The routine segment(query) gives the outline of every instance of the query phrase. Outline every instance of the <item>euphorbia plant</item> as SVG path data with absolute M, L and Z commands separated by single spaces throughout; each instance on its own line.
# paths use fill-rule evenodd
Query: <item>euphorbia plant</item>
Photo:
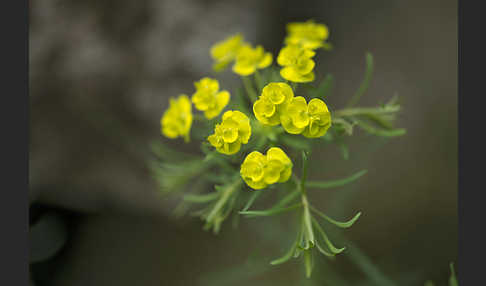
M 183 138 L 186 143 L 193 137 L 201 141 L 202 156 L 181 153 L 166 146 L 160 142 L 154 143 L 154 150 L 160 159 L 153 166 L 154 175 L 159 182 L 162 191 L 181 195 L 181 203 L 176 209 L 177 214 L 184 214 L 196 205 L 203 207 L 191 212 L 204 220 L 204 229 L 212 229 L 214 233 L 219 233 L 223 222 L 231 215 L 249 217 L 271 216 L 286 212 L 294 212 L 298 222 L 295 241 L 285 255 L 270 262 L 274 265 L 283 263 L 294 257 L 303 257 L 307 277 L 311 276 L 314 253 L 320 253 L 331 258 L 343 252 L 346 247 L 336 247 L 319 221 L 322 219 L 340 228 L 350 228 L 362 214 L 358 212 L 346 222 L 336 221 L 325 214 L 309 200 L 308 194 L 312 189 L 329 188 L 350 183 L 365 174 L 365 169 L 345 178 L 332 181 L 311 181 L 307 180 L 309 156 L 313 148 L 321 148 L 330 143 L 342 144 L 342 137 L 351 136 L 356 125 L 370 134 L 381 136 L 396 136 L 405 134 L 405 129 L 395 129 L 392 124 L 396 114 L 400 109 L 395 97 L 383 105 L 375 107 L 355 107 L 370 82 L 373 63 L 371 55 L 367 54 L 365 79 L 356 93 L 345 107 L 340 109 L 329 107 L 325 100 L 329 95 L 333 81 L 330 75 L 322 79 L 316 79 L 314 59 L 319 51 L 332 49 L 327 41 L 330 32 L 325 25 L 308 21 L 301 23 L 291 23 L 287 25 L 287 36 L 274 64 L 273 56 L 261 46 L 254 47 L 249 43 L 245 42 L 241 34 L 234 35 L 212 46 L 210 53 L 214 61 L 213 70 L 220 73 L 232 64 L 232 71 L 242 78 L 243 87 L 232 93 L 221 87 L 217 78 L 205 77 L 195 83 L 195 91 L 190 99 L 185 95 L 170 99 L 170 105 L 161 118 L 161 133 L 171 139 Z M 279 197 L 271 208 L 264 210 L 249 210 L 262 194 L 270 196 L 276 193 Z M 193 106 L 204 114 L 193 114 Z M 190 182 L 191 189 L 183 191 Z M 205 188 L 211 185 L 215 188 Z

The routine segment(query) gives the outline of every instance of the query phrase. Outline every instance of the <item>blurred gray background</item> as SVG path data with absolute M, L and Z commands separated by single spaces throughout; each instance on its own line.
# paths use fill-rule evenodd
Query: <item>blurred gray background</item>
M 444 286 L 449 274 L 448 263 L 457 259 L 457 1 L 374 1 L 208 1 L 128 1 L 66 1 L 30 1 L 30 203 L 34 205 L 69 211 L 69 239 L 60 254 L 36 271 L 40 285 L 301 285 L 302 264 L 295 261 L 276 267 L 268 267 L 268 260 L 279 256 L 286 248 L 272 246 L 272 241 L 281 236 L 263 237 L 255 231 L 273 223 L 285 228 L 286 216 L 243 221 L 237 231 L 227 223 L 218 237 L 204 231 L 198 218 L 175 220 L 169 216 L 174 202 L 161 197 L 147 167 L 147 162 L 152 156 L 148 143 L 157 139 L 177 147 L 160 135 L 160 118 L 171 96 L 193 93 L 193 81 L 212 74 L 209 50 L 211 44 L 239 31 L 253 44 L 261 44 L 276 56 L 285 35 L 285 22 L 312 19 L 329 25 L 333 51 L 319 53 L 316 59 L 318 74 L 332 73 L 336 80 L 333 94 L 327 103 L 334 109 L 341 108 L 358 87 L 364 75 L 364 54 L 369 50 L 375 57 L 375 72 L 371 86 L 360 104 L 372 107 L 398 93 L 403 107 L 396 124 L 407 129 L 407 136 L 384 140 L 358 132 L 349 140 L 350 158 L 344 161 L 335 145 L 316 151 L 316 161 L 323 165 L 312 169 L 310 177 L 322 179 L 341 178 L 366 167 L 368 174 L 350 187 L 309 194 L 322 211 L 342 220 L 361 210 L 364 216 L 345 233 L 383 273 L 399 285 L 422 285 L 428 278 Z M 362 271 L 344 254 L 332 262 L 323 262 L 315 269 L 317 285 L 329 285 L 324 274 L 328 272 L 337 273 L 345 279 L 344 285 L 373 285 Z M 240 84 L 237 76 L 229 72 L 217 76 L 231 92 Z M 284 246 L 291 243 L 288 238 L 282 238 Z

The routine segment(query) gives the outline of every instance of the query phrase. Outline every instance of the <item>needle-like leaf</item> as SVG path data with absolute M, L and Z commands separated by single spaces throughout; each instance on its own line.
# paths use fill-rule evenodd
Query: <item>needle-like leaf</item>
M 216 199 L 220 195 L 219 192 L 214 192 L 212 193 L 200 195 L 194 195 L 188 194 L 190 195 L 185 195 L 183 198 L 184 201 L 195 203 L 206 203 Z
M 361 215 L 361 212 L 359 212 L 351 219 L 345 222 L 340 222 L 333 219 L 321 212 L 312 206 L 310 206 L 310 209 L 318 215 L 325 219 L 331 223 L 341 228 L 348 228 L 352 226 L 357 220 Z
M 367 173 L 367 170 L 362 170 L 346 178 L 337 180 L 327 181 L 309 181 L 306 183 L 307 187 L 312 188 L 322 188 L 322 189 L 342 186 L 352 182 L 358 179 Z
M 243 215 L 245 215 L 250 218 L 252 217 L 265 216 L 269 216 L 279 214 L 293 210 L 301 207 L 303 205 L 300 203 L 298 203 L 285 208 L 272 208 L 267 210 L 257 211 L 240 211 L 239 213 Z
M 312 221 L 314 225 L 321 235 L 323 237 L 324 241 L 331 252 L 335 254 L 338 254 L 344 251 L 345 249 L 345 247 L 341 248 L 338 248 L 334 246 L 323 229 L 319 224 L 315 218 L 312 218 Z
M 252 206 L 254 202 L 262 193 L 261 191 L 254 191 L 251 196 L 250 198 L 242 210 L 242 211 L 246 211 Z

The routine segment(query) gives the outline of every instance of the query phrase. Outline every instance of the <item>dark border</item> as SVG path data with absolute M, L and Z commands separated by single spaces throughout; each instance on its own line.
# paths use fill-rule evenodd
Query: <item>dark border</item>
M 458 1 L 458 106 L 459 134 L 458 151 L 459 173 L 458 179 L 459 183 L 458 198 L 459 222 L 459 260 L 456 268 L 459 285 L 483 285 L 486 274 L 484 270 L 484 252 L 486 237 L 484 233 L 485 201 L 480 198 L 485 192 L 484 153 L 486 146 L 483 131 L 485 120 L 484 106 L 478 99 L 485 99 L 485 58 L 486 46 L 484 42 L 484 11 L 480 6 L 480 1 Z
M 0 278 L 2 285 L 29 285 L 28 250 L 28 171 L 29 138 L 28 61 L 29 50 L 28 45 L 28 1 L 3 1 L 0 7 L 0 32 L 3 38 L 1 43 L 0 60 L 2 72 L 1 104 L 2 140 L 2 200 L 1 214 L 2 228 L 1 234 L 2 244 L 1 254 L 2 264 Z

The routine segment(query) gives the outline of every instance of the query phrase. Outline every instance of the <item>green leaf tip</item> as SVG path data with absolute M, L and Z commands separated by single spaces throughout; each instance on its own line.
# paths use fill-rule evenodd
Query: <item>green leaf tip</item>
M 311 206 L 311 210 L 329 222 L 341 228 L 348 228 L 352 226 L 359 218 L 361 216 L 362 212 L 358 212 L 354 217 L 349 220 L 344 222 L 340 222 L 333 219 L 321 212 L 315 208 Z
M 366 64 L 365 75 L 363 80 L 360 86 L 356 92 L 348 103 L 347 106 L 351 106 L 355 105 L 364 94 L 368 88 L 371 81 L 374 68 L 374 64 L 373 57 L 371 53 L 367 52 L 365 56 L 366 60 Z
M 337 187 L 345 185 L 354 181 L 358 179 L 364 175 L 368 172 L 366 169 L 364 169 L 346 178 L 336 180 L 328 181 L 309 181 L 306 183 L 307 187 L 314 188 L 321 188 L 321 189 Z

